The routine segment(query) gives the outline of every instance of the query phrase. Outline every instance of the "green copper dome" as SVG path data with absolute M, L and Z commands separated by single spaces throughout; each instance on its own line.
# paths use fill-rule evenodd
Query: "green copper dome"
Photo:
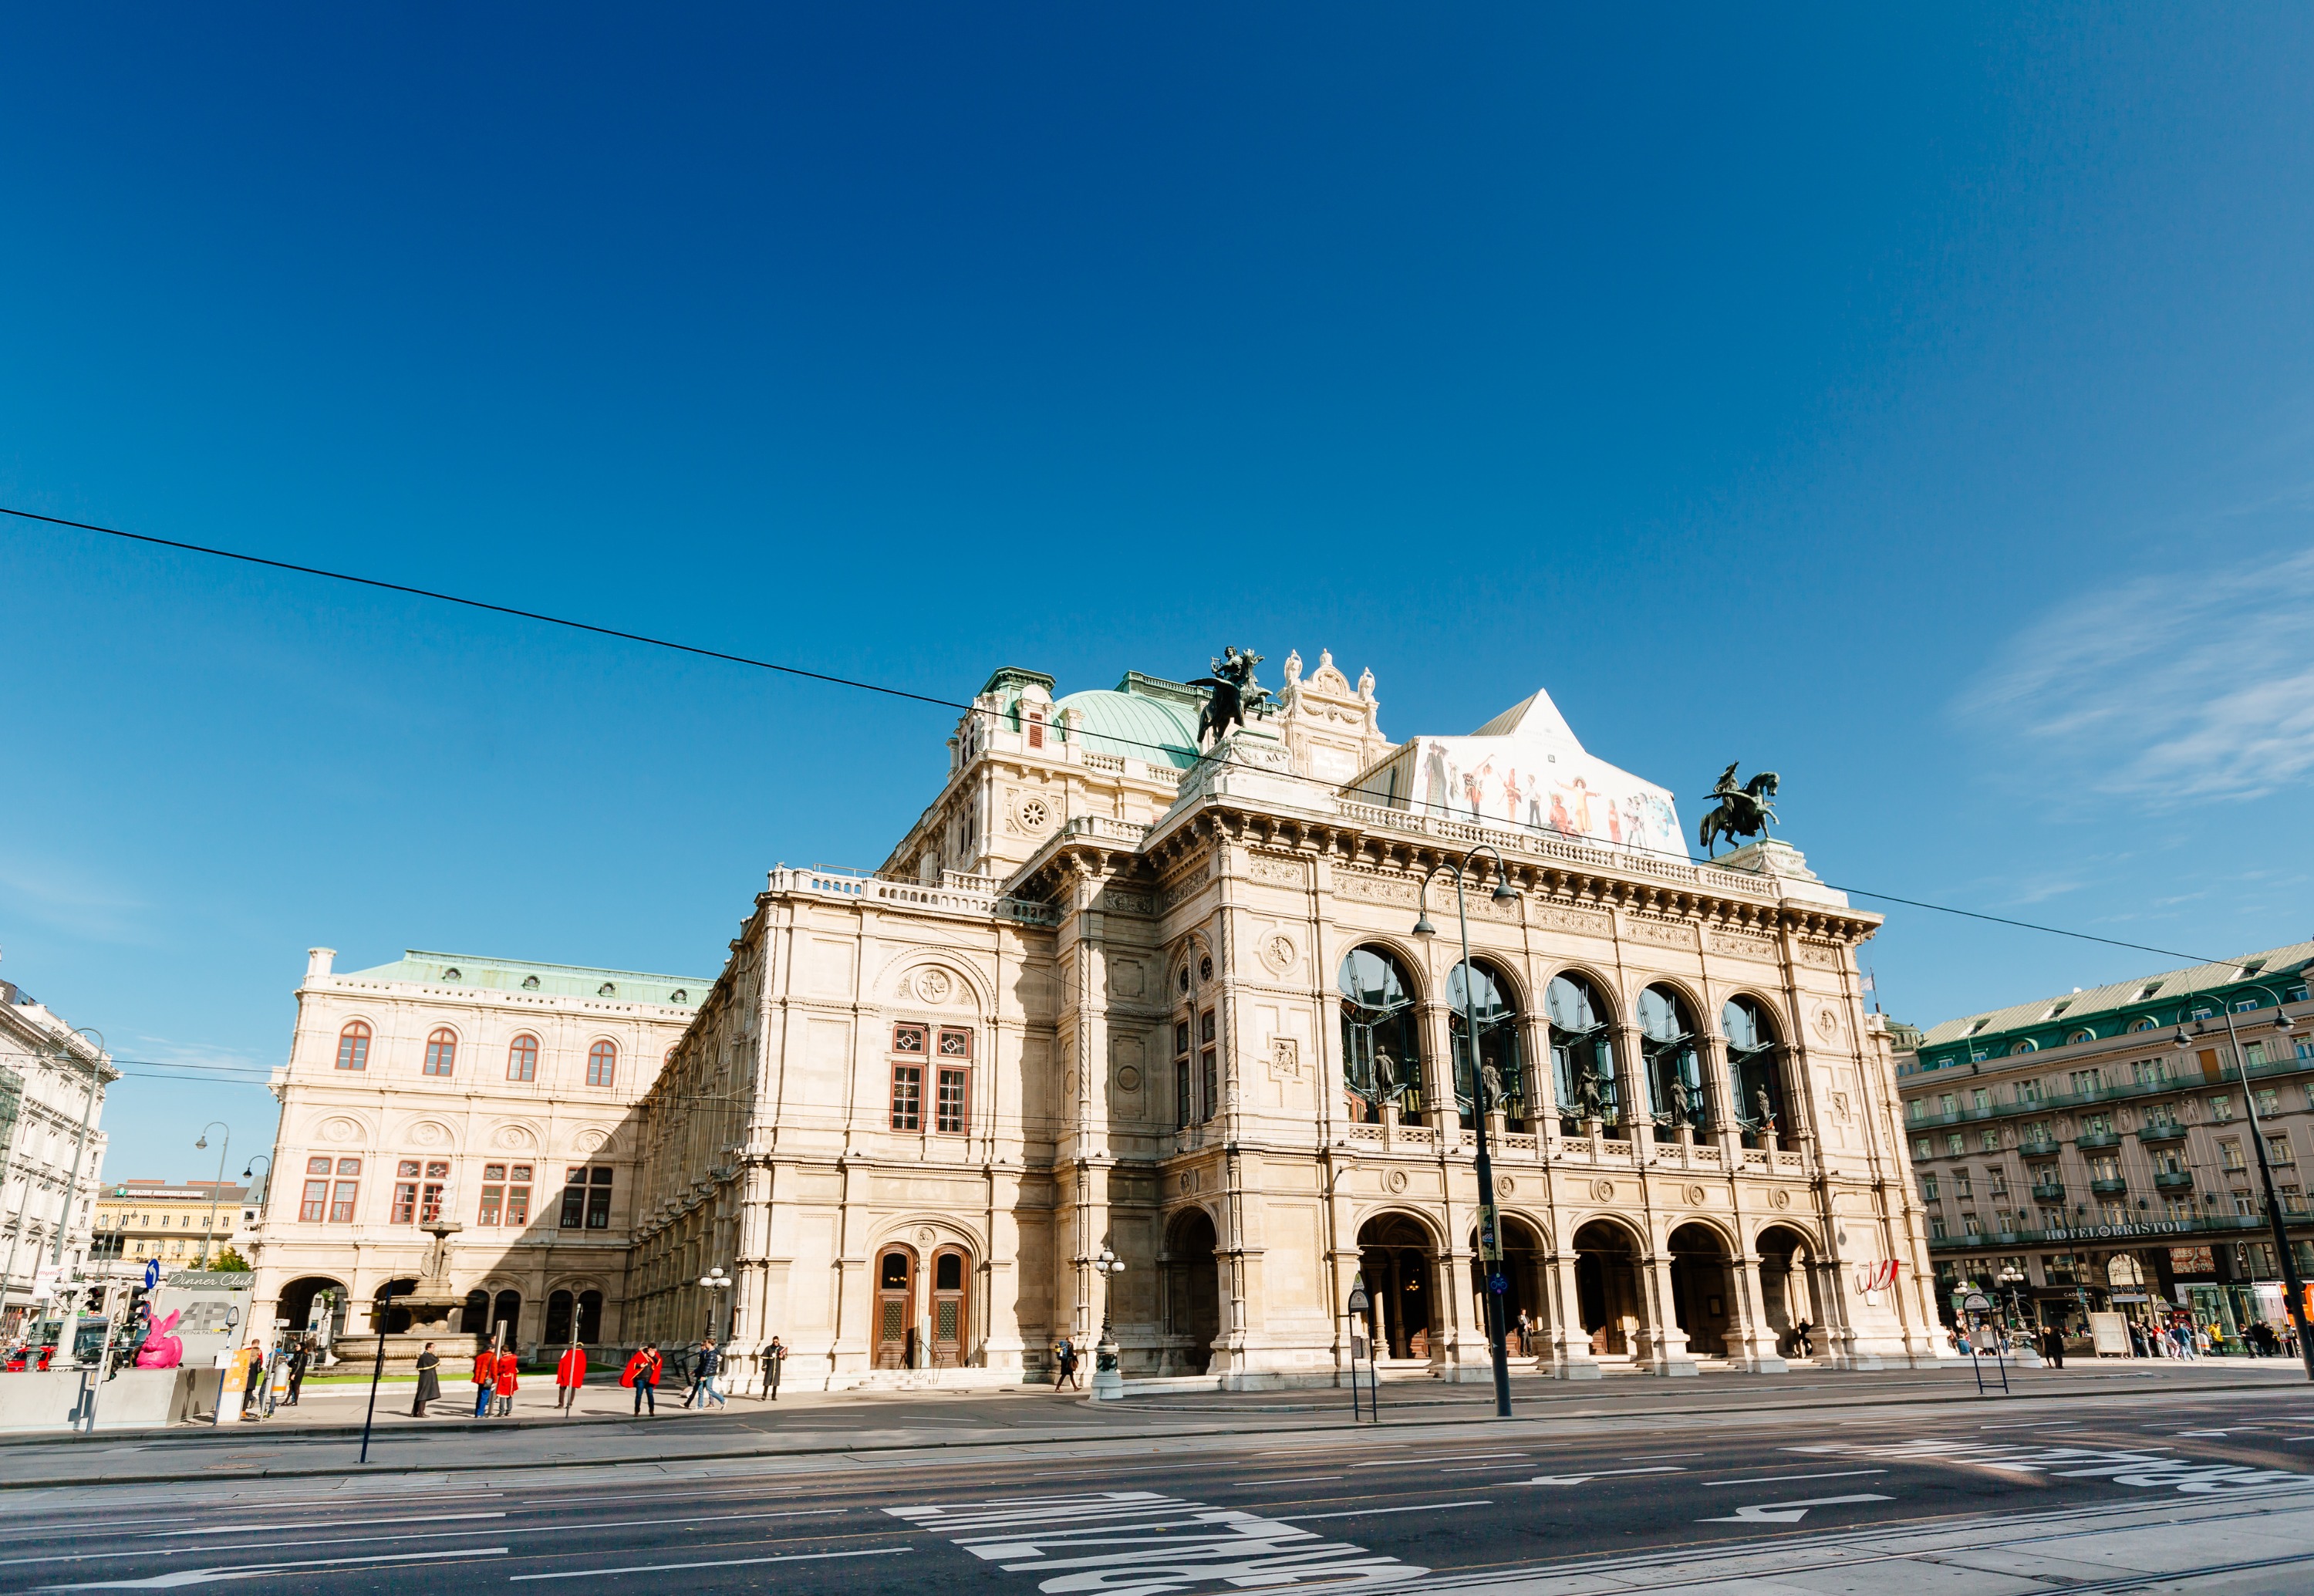
M 1197 763 L 1196 714 L 1179 705 L 1141 693 L 1114 690 L 1092 690 L 1073 693 L 1056 701 L 1055 712 L 1074 710 L 1082 718 L 1079 734 L 1084 746 L 1093 752 L 1187 770 Z

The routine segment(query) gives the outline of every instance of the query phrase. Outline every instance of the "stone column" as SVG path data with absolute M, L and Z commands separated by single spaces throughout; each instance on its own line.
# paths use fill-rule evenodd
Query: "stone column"
M 1621 1025 L 1613 1027 L 1615 1054 L 1619 1077 L 1618 1094 L 1621 1119 L 1616 1132 L 1631 1142 L 1635 1158 L 1645 1159 L 1642 1151 L 1652 1139 L 1652 1097 L 1645 1057 L 1640 1044 L 1643 1033 L 1634 1025 Z
M 1557 1379 L 1594 1380 L 1602 1378 L 1602 1371 L 1592 1351 L 1587 1332 L 1582 1327 L 1574 1253 L 1561 1250 L 1550 1256 L 1548 1269 L 1555 1299 L 1547 1306 L 1551 1372 Z
M 1762 1374 L 1787 1372 L 1788 1365 L 1779 1354 L 1777 1334 L 1766 1316 L 1759 1274 L 1761 1260 L 1757 1255 L 1746 1253 L 1731 1259 L 1729 1265 L 1736 1312 L 1730 1349 L 1731 1357 L 1744 1371 Z
M 1638 1262 L 1643 1306 L 1648 1318 L 1642 1324 L 1643 1354 L 1654 1374 L 1668 1377 L 1691 1377 L 1700 1373 L 1696 1362 L 1688 1354 L 1686 1334 L 1677 1327 L 1668 1250 L 1658 1249 Z
M 1442 1362 L 1449 1382 L 1491 1378 L 1490 1354 L 1473 1294 L 1472 1255 L 1462 1246 L 1451 1244 L 1435 1256 L 1435 1274 L 1439 1282 L 1440 1301 L 1434 1306 L 1434 1316 L 1441 1321 L 1438 1348 L 1434 1348 L 1434 1360 Z

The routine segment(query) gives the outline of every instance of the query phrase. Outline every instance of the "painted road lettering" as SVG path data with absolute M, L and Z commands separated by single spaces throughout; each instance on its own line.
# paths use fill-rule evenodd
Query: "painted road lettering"
M 1162 1596 L 1170 1592 L 1281 1588 L 1307 1583 L 1338 1588 L 1419 1578 L 1428 1570 L 1255 1513 L 1218 1508 L 1153 1492 L 1117 1491 L 890 1508 L 884 1511 L 1011 1572 L 1031 1575 L 1046 1593 L 1099 1592 L 1103 1596 Z
M 1775 1503 L 1747 1505 L 1731 1515 L 1701 1519 L 1695 1521 L 1744 1523 L 1799 1521 L 1810 1509 L 1842 1504 L 1891 1501 L 1891 1496 L 1876 1494 L 1857 1494 Z

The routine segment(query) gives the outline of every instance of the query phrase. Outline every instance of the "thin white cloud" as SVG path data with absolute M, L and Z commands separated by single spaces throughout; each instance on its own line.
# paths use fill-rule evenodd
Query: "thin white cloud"
M 99 882 L 74 866 L 48 861 L 20 859 L 0 866 L 0 904 L 46 928 L 101 943 L 148 946 L 152 940 L 150 907 L 136 897 Z
M 2154 804 L 2262 796 L 2314 770 L 2314 557 L 2310 550 L 2286 560 L 2224 570 L 2136 578 L 2063 605 L 2023 632 L 1955 703 L 1958 715 L 2027 748 L 2042 768 L 2059 768 L 2097 791 Z

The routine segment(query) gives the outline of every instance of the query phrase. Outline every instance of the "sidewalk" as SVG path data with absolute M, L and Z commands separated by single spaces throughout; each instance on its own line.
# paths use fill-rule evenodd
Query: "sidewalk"
M 345 1479 L 363 1473 L 425 1475 L 435 1479 L 578 1467 L 638 1467 L 690 1477 L 722 1466 L 819 1459 L 829 1467 L 873 1467 L 876 1454 L 978 1449 L 985 1456 L 1037 1456 L 1159 1439 L 1349 1431 L 1347 1390 L 1187 1396 L 1101 1404 L 1042 1389 L 799 1396 L 776 1403 L 737 1398 L 728 1409 L 693 1414 L 665 1405 L 657 1419 L 631 1417 L 631 1395 L 610 1383 L 586 1389 L 579 1417 L 557 1417 L 551 1383 L 517 1393 L 517 1418 L 474 1422 L 468 1393 L 462 1418 L 410 1419 L 406 1385 L 398 1414 L 380 1413 L 367 1468 L 355 1462 L 367 1388 L 323 1400 L 309 1387 L 304 1405 L 268 1423 L 74 1436 L 17 1435 L 0 1447 L 0 1490 L 216 1479 Z M 1638 1376 L 1573 1383 L 1531 1378 L 1515 1382 L 1513 1431 L 1550 1435 L 1642 1423 L 1751 1424 L 1798 1408 L 1914 1415 L 1927 1408 L 2016 1404 L 2029 1412 L 2098 1396 L 2180 1401 L 2235 1393 L 2306 1389 L 2302 1369 L 2277 1359 L 2221 1365 L 2112 1361 L 2061 1371 L 2011 1370 L 2011 1395 L 1979 1396 L 1966 1368 L 1768 1377 L 1722 1373 L 1672 1381 Z M 1495 1424 L 1491 1386 L 1384 1385 L 1384 1425 Z

